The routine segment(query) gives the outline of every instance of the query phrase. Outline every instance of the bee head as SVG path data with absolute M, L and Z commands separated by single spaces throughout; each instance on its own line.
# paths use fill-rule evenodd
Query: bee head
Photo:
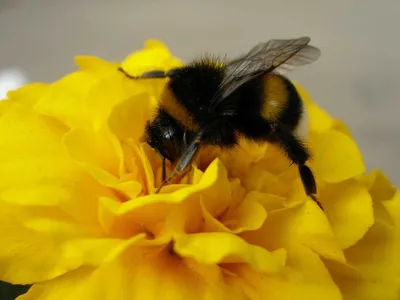
M 171 117 L 166 111 L 160 110 L 157 115 L 155 119 L 147 122 L 146 131 L 146 142 L 154 149 L 163 157 L 167 159 L 172 163 L 179 159 L 183 152 L 184 144 L 184 131 L 182 127 L 178 124 L 176 120 Z

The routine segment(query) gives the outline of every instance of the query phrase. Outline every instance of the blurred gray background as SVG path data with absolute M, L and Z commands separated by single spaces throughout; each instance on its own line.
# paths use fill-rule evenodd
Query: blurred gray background
M 74 69 L 73 57 L 78 54 L 97 55 L 108 60 L 121 60 L 131 51 L 141 48 L 146 39 L 155 38 L 163 40 L 177 56 L 187 60 L 204 52 L 214 52 L 231 56 L 240 54 L 259 42 L 274 38 L 290 38 L 310 35 L 313 44 L 322 49 L 322 56 L 318 62 L 290 74 L 290 78 L 300 82 L 320 105 L 332 114 L 348 123 L 363 152 L 368 169 L 377 168 L 383 169 L 396 185 L 400 186 L 400 170 L 398 161 L 400 142 L 400 115 L 399 96 L 400 76 L 398 69 L 400 62 L 400 0 L 334 0 L 330 1 L 314 0 L 245 1 L 233 0 L 229 1 L 139 0 L 121 0 L 113 2 L 109 0 L 0 0 L 0 70 L 9 67 L 19 67 L 26 71 L 30 79 L 36 81 L 51 81 Z

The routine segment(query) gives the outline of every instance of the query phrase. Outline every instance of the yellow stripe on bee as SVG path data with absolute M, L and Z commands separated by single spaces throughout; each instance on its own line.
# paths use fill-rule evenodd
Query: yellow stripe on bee
M 261 109 L 261 113 L 262 117 L 268 120 L 273 121 L 277 120 L 281 112 L 286 108 L 288 99 L 288 94 L 285 82 L 279 75 L 269 74 L 265 76 L 263 100 L 263 104 Z
M 195 131 L 199 130 L 198 124 L 194 121 L 193 117 L 189 112 L 184 106 L 180 104 L 176 98 L 168 88 L 166 88 L 161 96 L 161 100 L 159 105 L 161 109 L 163 109 L 188 130 Z

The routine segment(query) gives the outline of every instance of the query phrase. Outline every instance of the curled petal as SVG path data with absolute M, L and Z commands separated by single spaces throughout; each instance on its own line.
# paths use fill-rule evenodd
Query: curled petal
M 226 232 L 230 232 L 236 234 L 247 231 L 251 230 L 255 230 L 261 227 L 265 220 L 267 215 L 266 211 L 262 205 L 256 202 L 249 199 L 244 199 L 242 203 L 234 210 L 223 217 L 223 220 L 218 220 L 215 216 L 211 215 L 209 211 L 204 207 L 203 202 L 201 204 L 204 221 L 204 226 L 201 230 L 207 232 L 219 231 Z
M 335 269 L 331 271 L 334 279 L 342 291 L 346 299 L 365 300 L 385 299 L 392 300 L 397 300 L 400 292 L 400 258 L 398 254 L 400 251 L 400 195 L 385 177 L 379 172 L 374 172 L 363 178 L 368 184 L 368 188 L 371 194 L 374 205 L 374 212 L 375 220 L 374 224 L 368 231 L 363 238 L 354 245 L 344 251 L 348 264 L 358 272 L 359 276 L 351 276 L 347 273 L 342 273 Z
M 335 120 L 326 112 L 316 105 L 316 104 L 311 98 L 307 91 L 302 87 L 296 83 L 296 88 L 305 104 L 306 109 L 309 116 L 309 122 L 308 126 L 310 132 L 323 132 L 332 129 L 334 125 Z
M 322 190 L 320 199 L 323 204 L 326 214 L 336 238 L 342 249 L 348 248 L 360 240 L 374 223 L 374 216 L 372 203 L 372 199 L 366 187 L 361 183 L 355 180 L 350 180 L 337 184 L 331 185 Z
M 84 226 L 72 219 L 64 213 L 54 208 L 23 208 L 4 203 L 1 206 L 0 231 L 0 239 L 5 242 L 6 247 L 0 247 L 0 279 L 13 283 L 24 284 L 30 284 L 38 281 L 49 280 L 84 265 L 99 265 L 104 259 L 108 252 L 119 244 L 119 240 L 103 238 L 103 232 L 99 226 Z
M 167 47 L 162 43 L 155 40 L 151 40 L 146 42 L 144 50 L 135 52 L 128 56 L 121 64 L 121 66 L 124 70 L 126 72 L 132 76 L 138 76 L 143 73 L 148 71 L 155 70 L 168 70 L 172 68 L 181 66 L 182 65 L 181 61 L 177 58 L 172 56 Z
M 244 199 L 237 209 L 235 209 L 232 213 L 227 215 L 227 220 L 224 224 L 230 227 L 233 233 L 238 234 L 247 231 L 257 230 L 262 226 L 264 222 L 267 217 L 267 213 L 264 207 L 259 203 L 255 201 L 249 196 Z
M 330 183 L 340 182 L 360 175 L 365 171 L 365 167 L 362 158 L 361 154 L 355 142 L 350 137 L 343 133 L 338 131 L 330 131 L 311 135 L 310 140 L 311 148 L 313 149 L 314 159 L 312 162 L 312 168 L 318 180 Z
M 122 141 L 130 137 L 134 142 L 138 142 L 142 137 L 145 130 L 146 121 L 151 118 L 151 100 L 149 94 L 143 94 L 138 96 L 127 99 L 114 107 L 112 111 L 108 120 L 108 123 L 111 131 L 116 135 L 118 139 Z M 131 125 L 135 121 L 135 126 Z M 140 125 L 136 125 L 137 122 Z
M 273 211 L 269 213 L 268 217 L 263 225 L 259 230 L 242 233 L 244 238 L 252 243 L 260 245 L 267 249 L 274 249 L 282 247 L 292 243 L 300 243 L 307 246 L 323 257 L 340 262 L 344 262 L 345 258 L 342 250 L 336 241 L 328 221 L 317 205 L 312 200 L 299 205 L 284 209 Z
M 265 273 L 275 273 L 280 271 L 283 267 L 285 263 L 284 249 L 271 253 L 261 247 L 249 244 L 244 240 L 233 234 L 218 232 L 213 233 L 202 233 L 186 235 L 182 235 L 175 238 L 174 250 L 181 256 L 195 259 L 198 263 L 207 264 L 232 263 L 246 263 L 256 270 Z
M 96 270 L 82 269 L 78 272 L 71 272 L 71 276 L 67 275 L 56 279 L 57 285 L 53 285 L 53 281 L 41 283 L 31 288 L 23 300 L 36 299 L 57 299 L 61 289 L 64 293 L 63 299 L 94 299 L 103 299 L 107 300 L 122 299 L 145 299 L 154 300 L 162 298 L 167 300 L 184 299 L 223 299 L 227 296 L 231 299 L 245 300 L 247 299 L 241 290 L 237 287 L 225 284 L 221 273 L 217 267 L 213 266 L 205 267 L 190 261 L 185 262 L 161 248 L 150 249 L 134 247 L 140 243 L 141 237 L 130 239 L 116 251 L 109 260 Z
M 63 142 L 71 158 L 78 162 L 83 164 L 97 167 L 115 176 L 119 176 L 120 172 L 120 167 L 122 163 L 122 156 L 121 149 L 116 148 L 112 142 L 111 137 L 107 139 L 107 134 L 103 132 L 92 132 L 82 129 L 73 129 L 64 135 Z
M 304 246 L 293 244 L 286 248 L 288 253 L 286 267 L 280 274 L 274 275 L 265 275 L 257 273 L 243 266 L 239 266 L 238 269 L 231 269 L 239 275 L 236 280 L 232 278 L 233 282 L 240 280 L 250 299 L 259 299 L 259 295 L 267 295 L 271 299 L 277 300 L 298 299 L 303 299 L 318 300 L 322 299 L 333 300 L 343 300 L 341 293 L 320 259 L 316 253 Z
M 80 268 L 60 276 L 50 281 L 47 281 L 33 285 L 26 294 L 19 296 L 16 300 L 33 300 L 39 299 L 44 300 L 61 299 L 65 300 L 82 299 L 95 299 L 89 296 L 93 293 L 92 291 L 88 292 L 89 282 L 94 269 L 89 267 Z

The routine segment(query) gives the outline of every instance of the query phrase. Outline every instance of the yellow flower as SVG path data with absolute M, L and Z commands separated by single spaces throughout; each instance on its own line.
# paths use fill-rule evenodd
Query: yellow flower
M 0 269 L 0 280 L 18 284 L 33 284 L 29 291 L 18 299 L 271 299 L 383 300 L 400 299 L 400 199 L 398 190 L 378 170 L 366 174 L 361 155 L 346 126 L 319 108 L 302 88 L 298 88 L 308 109 L 310 121 L 307 140 L 314 152 L 314 159 L 310 165 L 316 175 L 323 212 L 305 196 L 296 168 L 290 165 L 277 148 L 271 145 L 254 145 L 244 140 L 236 152 L 222 152 L 217 149 L 205 149 L 201 152 L 191 173 L 180 182 L 165 187 L 160 194 L 154 194 L 161 181 L 161 158 L 141 140 L 146 120 L 150 119 L 166 80 L 130 80 L 117 70 L 119 64 L 107 62 L 95 57 L 79 57 L 75 60 L 81 69 L 51 84 L 33 83 L 9 93 L 8 98 L 0 103 Z M 182 64 L 161 42 L 149 41 L 143 50 L 133 53 L 121 64 L 131 76 L 154 69 L 168 69 Z

